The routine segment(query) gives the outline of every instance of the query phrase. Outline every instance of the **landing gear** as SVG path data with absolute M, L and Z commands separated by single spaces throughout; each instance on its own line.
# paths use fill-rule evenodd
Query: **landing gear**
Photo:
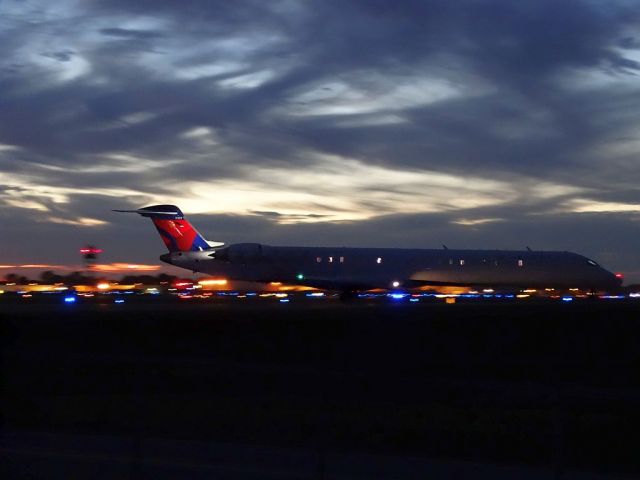
M 357 292 L 353 290 L 343 290 L 345 291 L 341 291 L 339 297 L 341 302 L 346 303 L 355 301 L 357 298 Z

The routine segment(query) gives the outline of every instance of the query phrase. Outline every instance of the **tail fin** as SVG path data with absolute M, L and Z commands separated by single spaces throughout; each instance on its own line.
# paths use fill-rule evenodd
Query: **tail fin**
M 183 214 L 177 206 L 171 205 L 155 205 L 134 210 L 113 210 L 119 212 L 137 213 L 142 216 L 150 218 L 156 227 L 162 239 L 170 252 L 183 251 L 200 251 L 219 246 L 224 244 L 217 242 L 209 242 L 185 219 Z

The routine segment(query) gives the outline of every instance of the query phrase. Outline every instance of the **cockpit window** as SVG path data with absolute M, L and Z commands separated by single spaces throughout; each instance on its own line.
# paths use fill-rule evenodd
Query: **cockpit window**
M 587 263 L 592 266 L 598 266 L 598 263 L 590 259 L 587 259 Z

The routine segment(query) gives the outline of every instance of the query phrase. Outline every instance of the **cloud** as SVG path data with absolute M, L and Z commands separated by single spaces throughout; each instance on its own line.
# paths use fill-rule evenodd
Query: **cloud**
M 156 38 L 162 36 L 161 33 L 148 30 L 140 30 L 123 28 L 113 27 L 103 28 L 98 31 L 102 34 L 108 36 L 139 40 L 142 39 L 147 39 Z
M 107 222 L 103 220 L 93 218 L 83 217 L 77 218 L 75 219 L 71 218 L 67 218 L 53 217 L 47 217 L 47 222 L 56 223 L 66 225 L 80 226 L 89 227 L 93 227 L 105 225 Z
M 573 199 L 568 202 L 567 211 L 579 213 L 592 212 L 597 213 L 616 212 L 627 212 L 640 213 L 640 204 L 629 204 L 614 202 L 603 202 L 586 199 Z
M 476 240 L 485 232 L 487 244 L 509 238 L 521 243 L 521 223 L 551 229 L 543 235 L 524 229 L 542 244 L 555 245 L 556 225 L 575 215 L 582 225 L 602 225 L 602 215 L 613 215 L 619 234 L 636 232 L 639 176 L 637 131 L 640 126 L 639 37 L 640 12 L 632 2 L 573 0 L 483 1 L 411 0 L 395 4 L 383 1 L 235 2 L 200 0 L 183 4 L 162 0 L 79 2 L 68 0 L 52 4 L 41 1 L 4 1 L 0 29 L 0 219 L 18 219 L 25 241 L 12 228 L 5 241 L 17 242 L 3 251 L 28 261 L 44 231 L 58 249 L 91 231 L 123 257 L 129 252 L 118 226 L 124 222 L 126 233 L 150 241 L 152 235 L 132 220 L 113 220 L 109 208 L 178 202 L 189 213 L 214 215 L 235 239 L 235 224 L 250 225 L 270 239 L 287 232 L 292 242 L 326 237 L 324 231 L 355 244 L 378 223 L 395 226 L 379 237 L 383 242 L 421 244 L 428 237 L 435 245 Z M 619 255 L 640 270 L 640 261 L 621 249 Z M 148 262 L 155 260 L 142 246 L 134 251 Z M 590 250 L 589 242 L 576 234 L 573 242 Z

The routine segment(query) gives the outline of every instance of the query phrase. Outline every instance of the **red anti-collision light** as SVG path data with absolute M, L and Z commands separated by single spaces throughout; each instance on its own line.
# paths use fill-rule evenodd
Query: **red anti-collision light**
M 615 273 L 615 277 L 619 279 L 623 279 L 624 277 L 625 276 L 621 273 Z
M 103 250 L 102 249 L 94 248 L 83 248 L 79 250 L 81 254 L 98 254 L 103 252 Z

